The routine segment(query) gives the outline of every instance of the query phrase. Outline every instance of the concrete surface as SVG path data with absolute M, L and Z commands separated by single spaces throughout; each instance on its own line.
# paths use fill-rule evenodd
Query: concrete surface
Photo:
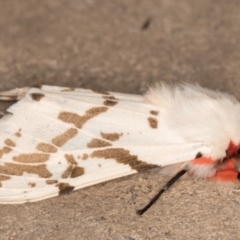
M 134 0 L 71 0 L 30 0 L 26 1 L 10 0 L 0 0 L 0 90 L 28 85 L 47 84 L 75 87 L 93 88 L 97 90 L 107 90 L 130 93 L 143 93 L 151 83 L 162 80 L 167 81 L 193 81 L 212 88 L 225 90 L 240 97 L 240 1 L 214 0 L 193 1 L 189 0 L 150 0 L 146 1 Z M 0 239 L 112 239 L 132 240 L 139 239 L 240 239 L 240 220 L 239 216 L 240 192 L 237 188 L 222 186 L 207 181 L 189 180 L 181 180 L 169 191 L 141 218 L 136 215 L 135 210 L 147 203 L 168 178 L 152 173 L 143 173 L 80 190 L 67 195 L 35 203 L 20 205 L 0 205 Z M 2 109 L 7 105 L 1 104 Z

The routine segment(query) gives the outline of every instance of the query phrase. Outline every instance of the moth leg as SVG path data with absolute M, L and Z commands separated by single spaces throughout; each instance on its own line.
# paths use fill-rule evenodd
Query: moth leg
M 167 190 L 180 178 L 189 170 L 187 169 L 183 169 L 180 171 L 165 184 L 160 190 L 152 199 L 145 207 L 139 210 L 137 210 L 137 214 L 140 215 L 141 215 L 149 209 L 159 198 L 163 193 Z
M 3 101 L 16 101 L 22 99 L 30 88 L 31 87 L 26 87 L 22 88 L 17 88 L 7 91 L 0 92 L 0 100 Z

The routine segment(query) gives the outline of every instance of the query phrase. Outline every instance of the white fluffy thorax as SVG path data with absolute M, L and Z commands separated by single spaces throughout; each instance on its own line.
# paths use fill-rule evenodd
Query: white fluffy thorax
M 200 85 L 186 84 L 178 85 L 170 87 L 164 84 L 159 84 L 150 89 L 145 96 L 146 101 L 159 106 L 162 124 L 166 128 L 171 129 L 172 132 L 176 131 L 183 141 L 188 142 L 200 142 L 210 147 L 210 152 L 209 156 L 213 159 L 220 159 L 225 157 L 228 146 L 231 140 L 235 145 L 239 145 L 240 141 L 240 104 L 234 97 L 228 94 L 217 91 L 213 91 L 199 86 Z M 176 139 L 172 139 L 173 143 Z

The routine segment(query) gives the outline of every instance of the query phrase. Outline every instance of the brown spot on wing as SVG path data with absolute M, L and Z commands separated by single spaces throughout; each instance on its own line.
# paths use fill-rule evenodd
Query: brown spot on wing
M 116 98 L 114 96 L 110 95 L 106 95 L 102 97 L 105 99 L 104 104 L 106 106 L 111 106 L 109 107 L 116 105 L 118 102 Z
M 157 128 L 158 126 L 158 122 L 156 118 L 150 117 L 148 119 L 149 124 L 151 128 Z
M 12 178 L 9 176 L 0 175 L 0 181 L 8 180 Z
M 80 176 L 84 174 L 84 168 L 78 166 L 74 166 L 74 168 L 73 168 L 70 176 L 71 178 L 75 178 Z
M 37 165 L 26 165 L 10 163 L 5 163 L 4 165 L 0 166 L 0 172 L 1 174 L 12 175 L 20 176 L 23 175 L 24 172 L 37 175 L 40 177 L 44 178 L 48 178 L 52 176 L 52 175 L 47 169 L 45 164 Z
M 8 147 L 2 147 L 4 148 L 0 149 L 0 158 L 4 155 L 2 154 L 7 154 L 12 151 L 12 149 Z
M 159 113 L 159 111 L 152 110 L 151 109 L 150 114 L 157 116 Z
M 36 185 L 36 183 L 30 182 L 27 184 L 31 187 L 35 187 Z
M 7 138 L 4 142 L 5 144 L 11 147 L 15 147 L 16 145 L 16 143 L 12 140 L 9 138 Z
M 75 113 L 67 112 L 61 112 L 58 116 L 58 118 L 64 122 L 68 123 L 72 123 L 73 124 L 78 128 L 82 128 L 82 127 L 86 122 L 92 118 L 93 118 L 98 115 L 107 111 L 109 109 L 106 107 L 95 107 L 86 111 L 84 115 L 82 116 L 79 115 Z
M 124 133 L 105 133 L 101 132 L 101 137 L 107 140 L 111 141 L 115 141 L 119 139 L 123 134 Z
M 111 107 L 116 105 L 118 102 L 116 101 L 114 101 L 110 99 L 106 99 L 103 104 L 106 106 L 107 106 Z
M 3 181 L 11 179 L 11 177 L 9 176 L 0 175 L 0 187 L 2 187 L 2 185 L 1 181 Z
M 82 159 L 83 160 L 89 159 L 87 158 L 89 157 L 88 154 L 83 154 Z
M 20 137 L 21 137 L 21 133 L 20 132 L 16 132 L 15 135 L 15 136 Z
M 32 153 L 28 154 L 21 154 L 17 156 L 14 156 L 13 159 L 15 161 L 23 163 L 40 163 L 48 161 L 50 156 L 49 154 Z
M 71 139 L 77 135 L 78 131 L 76 128 L 71 128 L 69 129 L 62 134 L 61 134 L 57 136 L 52 139 L 52 143 L 59 147 L 63 146 L 67 141 Z
M 57 183 L 59 181 L 55 180 L 50 179 L 46 180 L 46 183 L 50 185 L 53 184 Z
M 131 155 L 129 151 L 122 148 L 112 148 L 110 149 L 98 150 L 94 151 L 91 155 L 91 157 L 110 159 L 115 159 L 117 162 L 128 165 L 133 169 L 139 171 L 141 171 L 158 167 L 160 166 L 154 164 L 150 164 L 140 160 L 137 159 L 139 158 L 135 155 Z
M 54 146 L 50 144 L 44 143 L 39 143 L 37 146 L 37 150 L 47 153 L 55 153 L 57 152 L 57 148 Z
M 59 188 L 59 195 L 66 194 L 67 194 L 74 190 L 74 187 L 70 185 L 67 183 L 59 183 L 55 185 Z
M 77 164 L 76 160 L 75 160 L 73 155 L 69 154 L 65 154 L 64 156 L 68 162 L 70 164 L 77 165 Z
M 95 138 L 93 138 L 87 145 L 87 147 L 92 148 L 97 148 L 111 146 L 112 144 L 103 140 Z
M 36 101 L 40 101 L 45 95 L 40 93 L 31 93 L 31 95 L 32 99 Z

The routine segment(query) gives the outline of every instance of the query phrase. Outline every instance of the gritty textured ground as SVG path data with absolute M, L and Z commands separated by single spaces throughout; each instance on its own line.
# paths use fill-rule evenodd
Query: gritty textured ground
M 31 0 L 25 1 L 11 0 L 0 0 L 0 90 L 29 85 L 43 84 L 90 88 L 98 90 L 108 90 L 129 93 L 143 93 L 149 84 L 162 80 L 167 81 L 193 81 L 212 88 L 228 91 L 240 98 L 240 30 L 240 1 L 214 0 L 193 1 L 189 0 L 150 0 L 146 1 L 132 0 L 50 0 Z M 35 203 L 20 205 L 0 205 L 0 239 L 22 239 L 26 240 L 39 239 L 85 239 L 118 239 L 122 240 L 155 239 L 224 239 L 239 239 L 240 222 L 239 218 L 240 190 L 203 181 L 191 180 L 181 180 L 169 191 L 141 218 L 136 215 L 135 210 L 144 205 L 168 179 L 153 173 L 143 173 L 80 190 L 67 195 Z M 1 109 L 7 106 L 1 103 Z

